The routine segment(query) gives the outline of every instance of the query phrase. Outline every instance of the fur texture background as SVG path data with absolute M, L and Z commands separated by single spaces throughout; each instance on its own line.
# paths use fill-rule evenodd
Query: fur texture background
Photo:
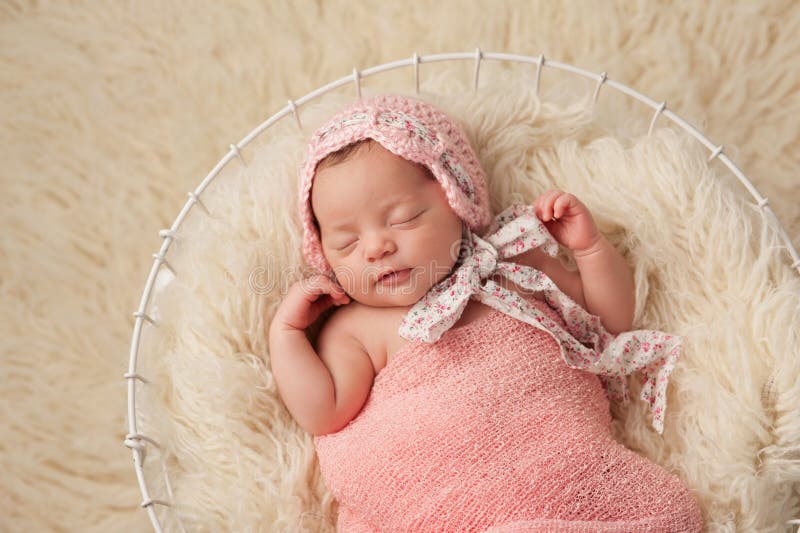
M 800 246 L 800 89 L 796 57 L 800 57 L 800 10 L 795 3 L 491 2 L 426 1 L 412 4 L 375 2 L 165 3 L 4 3 L 0 8 L 0 148 L 4 165 L 0 177 L 0 402 L 1 530 L 150 531 L 128 451 L 122 444 L 127 428 L 125 379 L 133 318 L 162 228 L 168 228 L 191 191 L 228 149 L 290 99 L 359 68 L 420 54 L 474 50 L 538 54 L 608 75 L 659 101 L 705 132 L 748 174 Z M 423 91 L 457 95 L 434 101 L 464 121 L 492 178 L 493 208 L 558 185 L 587 202 L 603 230 L 636 268 L 638 325 L 674 331 L 687 339 L 687 352 L 673 375 L 664 437 L 649 431 L 641 403 L 614 407 L 616 433 L 626 444 L 679 474 L 702 501 L 710 531 L 783 531 L 782 523 L 800 515 L 800 397 L 799 278 L 742 186 L 716 163 L 706 166 L 707 151 L 665 128 L 645 138 L 650 113 L 603 89 L 594 117 L 585 110 L 593 84 L 573 84 L 545 68 L 541 103 L 529 93 L 535 69 L 506 69 L 484 62 L 481 92 L 471 94 L 472 66 L 421 65 Z M 180 276 L 159 293 L 153 309 L 162 326 L 145 328 L 140 372 L 155 382 L 139 388 L 147 428 L 163 442 L 181 517 L 189 530 L 275 531 L 330 528 L 336 510 L 316 472 L 310 439 L 298 431 L 275 395 L 264 334 L 283 285 L 300 276 L 298 234 L 286 204 L 294 199 L 294 170 L 303 139 L 290 120 L 243 151 L 249 166 L 230 165 L 203 197 L 212 217 L 193 209 L 168 256 Z M 364 82 L 365 90 L 412 88 L 410 71 Z M 319 108 L 302 110 L 306 128 L 353 93 L 351 87 Z M 148 478 L 156 480 L 160 454 L 149 451 Z M 164 495 L 154 480 L 153 497 Z

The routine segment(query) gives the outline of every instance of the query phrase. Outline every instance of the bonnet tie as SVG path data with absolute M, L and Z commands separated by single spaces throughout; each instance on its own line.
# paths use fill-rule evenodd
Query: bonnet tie
M 582 370 L 598 375 L 610 399 L 629 401 L 626 376 L 641 369 L 644 379 L 640 398 L 649 403 L 653 419 L 652 424 L 658 433 L 662 433 L 666 406 L 666 390 L 669 377 L 681 352 L 681 337 L 654 330 L 635 330 L 613 335 L 606 330 L 597 316 L 591 314 L 560 290 L 554 282 L 542 271 L 506 260 L 527 251 L 539 247 L 551 257 L 556 257 L 559 245 L 535 214 L 533 206 L 514 203 L 496 217 L 483 239 L 466 228 L 460 257 L 452 273 L 433 287 L 410 310 L 402 320 L 398 333 L 407 340 L 434 343 L 457 322 L 471 298 L 547 332 L 559 345 L 562 357 L 570 368 Z M 490 278 L 499 274 L 524 289 L 543 293 L 546 303 L 560 315 L 566 325 L 566 329 L 517 294 L 503 287 Z

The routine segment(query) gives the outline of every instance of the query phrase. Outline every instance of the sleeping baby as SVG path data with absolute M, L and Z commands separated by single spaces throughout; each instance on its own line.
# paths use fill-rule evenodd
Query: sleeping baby
M 588 209 L 577 197 L 557 189 L 540 195 L 532 205 L 514 204 L 492 218 L 484 172 L 461 127 L 443 112 L 420 100 L 397 95 L 383 95 L 360 101 L 342 110 L 313 134 L 299 180 L 304 258 L 318 273 L 292 285 L 275 314 L 269 333 L 271 366 L 281 398 L 298 424 L 313 435 L 323 480 L 339 503 L 339 531 L 562 531 L 566 532 L 701 531 L 703 517 L 693 496 L 677 477 L 612 438 L 609 399 L 628 400 L 626 375 L 642 372 L 642 399 L 649 403 L 655 430 L 662 432 L 668 379 L 681 350 L 680 338 L 656 330 L 631 330 L 635 302 L 633 274 L 622 256 L 599 231 Z M 556 258 L 560 244 L 571 251 L 579 270 L 570 271 Z M 330 311 L 313 346 L 307 329 Z

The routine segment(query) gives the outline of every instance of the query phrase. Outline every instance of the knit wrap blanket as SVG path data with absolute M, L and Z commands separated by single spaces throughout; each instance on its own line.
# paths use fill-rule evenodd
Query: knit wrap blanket
M 342 431 L 314 438 L 324 481 L 339 503 L 338 530 L 343 532 L 470 531 L 649 532 L 702 531 L 702 520 L 698 504 L 676 476 L 616 442 L 611 435 L 608 398 L 597 375 L 565 366 L 558 341 L 547 333 L 494 308 L 479 319 L 443 333 L 436 343 L 415 340 L 402 347 L 376 376 L 372 391 L 360 413 Z M 545 303 L 531 298 L 530 304 L 550 320 L 565 328 L 564 320 Z

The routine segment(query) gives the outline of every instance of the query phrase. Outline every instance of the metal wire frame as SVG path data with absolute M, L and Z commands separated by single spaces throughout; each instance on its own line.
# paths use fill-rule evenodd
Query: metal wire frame
M 211 214 L 200 198 L 206 188 L 232 159 L 237 158 L 242 165 L 247 165 L 240 150 L 281 119 L 292 114 L 300 130 L 303 126 L 297 109 L 325 94 L 350 83 L 354 85 L 357 97 L 361 98 L 361 79 L 392 70 L 412 66 L 415 90 L 419 94 L 419 64 L 454 61 L 474 61 L 473 88 L 478 89 L 481 62 L 485 60 L 505 62 L 533 64 L 537 66 L 534 90 L 538 96 L 542 71 L 547 67 L 571 73 L 597 82 L 592 101 L 597 102 L 601 88 L 606 85 L 652 108 L 654 112 L 649 126 L 648 135 L 652 132 L 659 117 L 664 116 L 689 133 L 710 151 L 708 162 L 718 159 L 735 175 L 755 200 L 758 207 L 766 213 L 783 240 L 792 261 L 791 266 L 800 276 L 800 256 L 771 207 L 767 198 L 763 197 L 747 177 L 725 154 L 723 145 L 713 143 L 703 133 L 667 108 L 667 102 L 657 102 L 622 83 L 608 78 L 606 72 L 598 74 L 567 64 L 545 59 L 544 55 L 535 56 L 482 52 L 479 48 L 474 52 L 452 53 L 420 56 L 415 52 L 411 58 L 387 63 L 362 70 L 354 68 L 351 74 L 321 87 L 296 100 L 289 100 L 286 106 L 263 122 L 237 143 L 229 145 L 230 149 L 194 190 L 188 193 L 188 199 L 170 228 L 158 232 L 163 241 L 159 252 L 152 255 L 154 259 L 137 312 L 133 313 L 135 320 L 130 350 L 129 370 L 124 376 L 128 385 L 128 417 L 129 431 L 123 444 L 132 451 L 138 482 L 143 498 L 141 506 L 146 509 L 156 532 L 161 533 L 162 528 L 154 509 L 155 505 L 171 506 L 172 492 L 162 456 L 162 469 L 169 500 L 153 499 L 147 487 L 143 471 L 147 443 L 161 449 L 160 444 L 152 438 L 137 432 L 135 382 L 149 383 L 146 378 L 136 373 L 140 338 L 145 321 L 157 327 L 157 321 L 147 314 L 148 303 L 161 265 L 178 275 L 166 259 L 166 254 L 175 238 L 175 234 L 192 208 L 197 205 L 207 214 Z M 786 524 L 800 524 L 800 519 L 790 521 Z M 180 519 L 176 516 L 177 523 L 183 528 Z

